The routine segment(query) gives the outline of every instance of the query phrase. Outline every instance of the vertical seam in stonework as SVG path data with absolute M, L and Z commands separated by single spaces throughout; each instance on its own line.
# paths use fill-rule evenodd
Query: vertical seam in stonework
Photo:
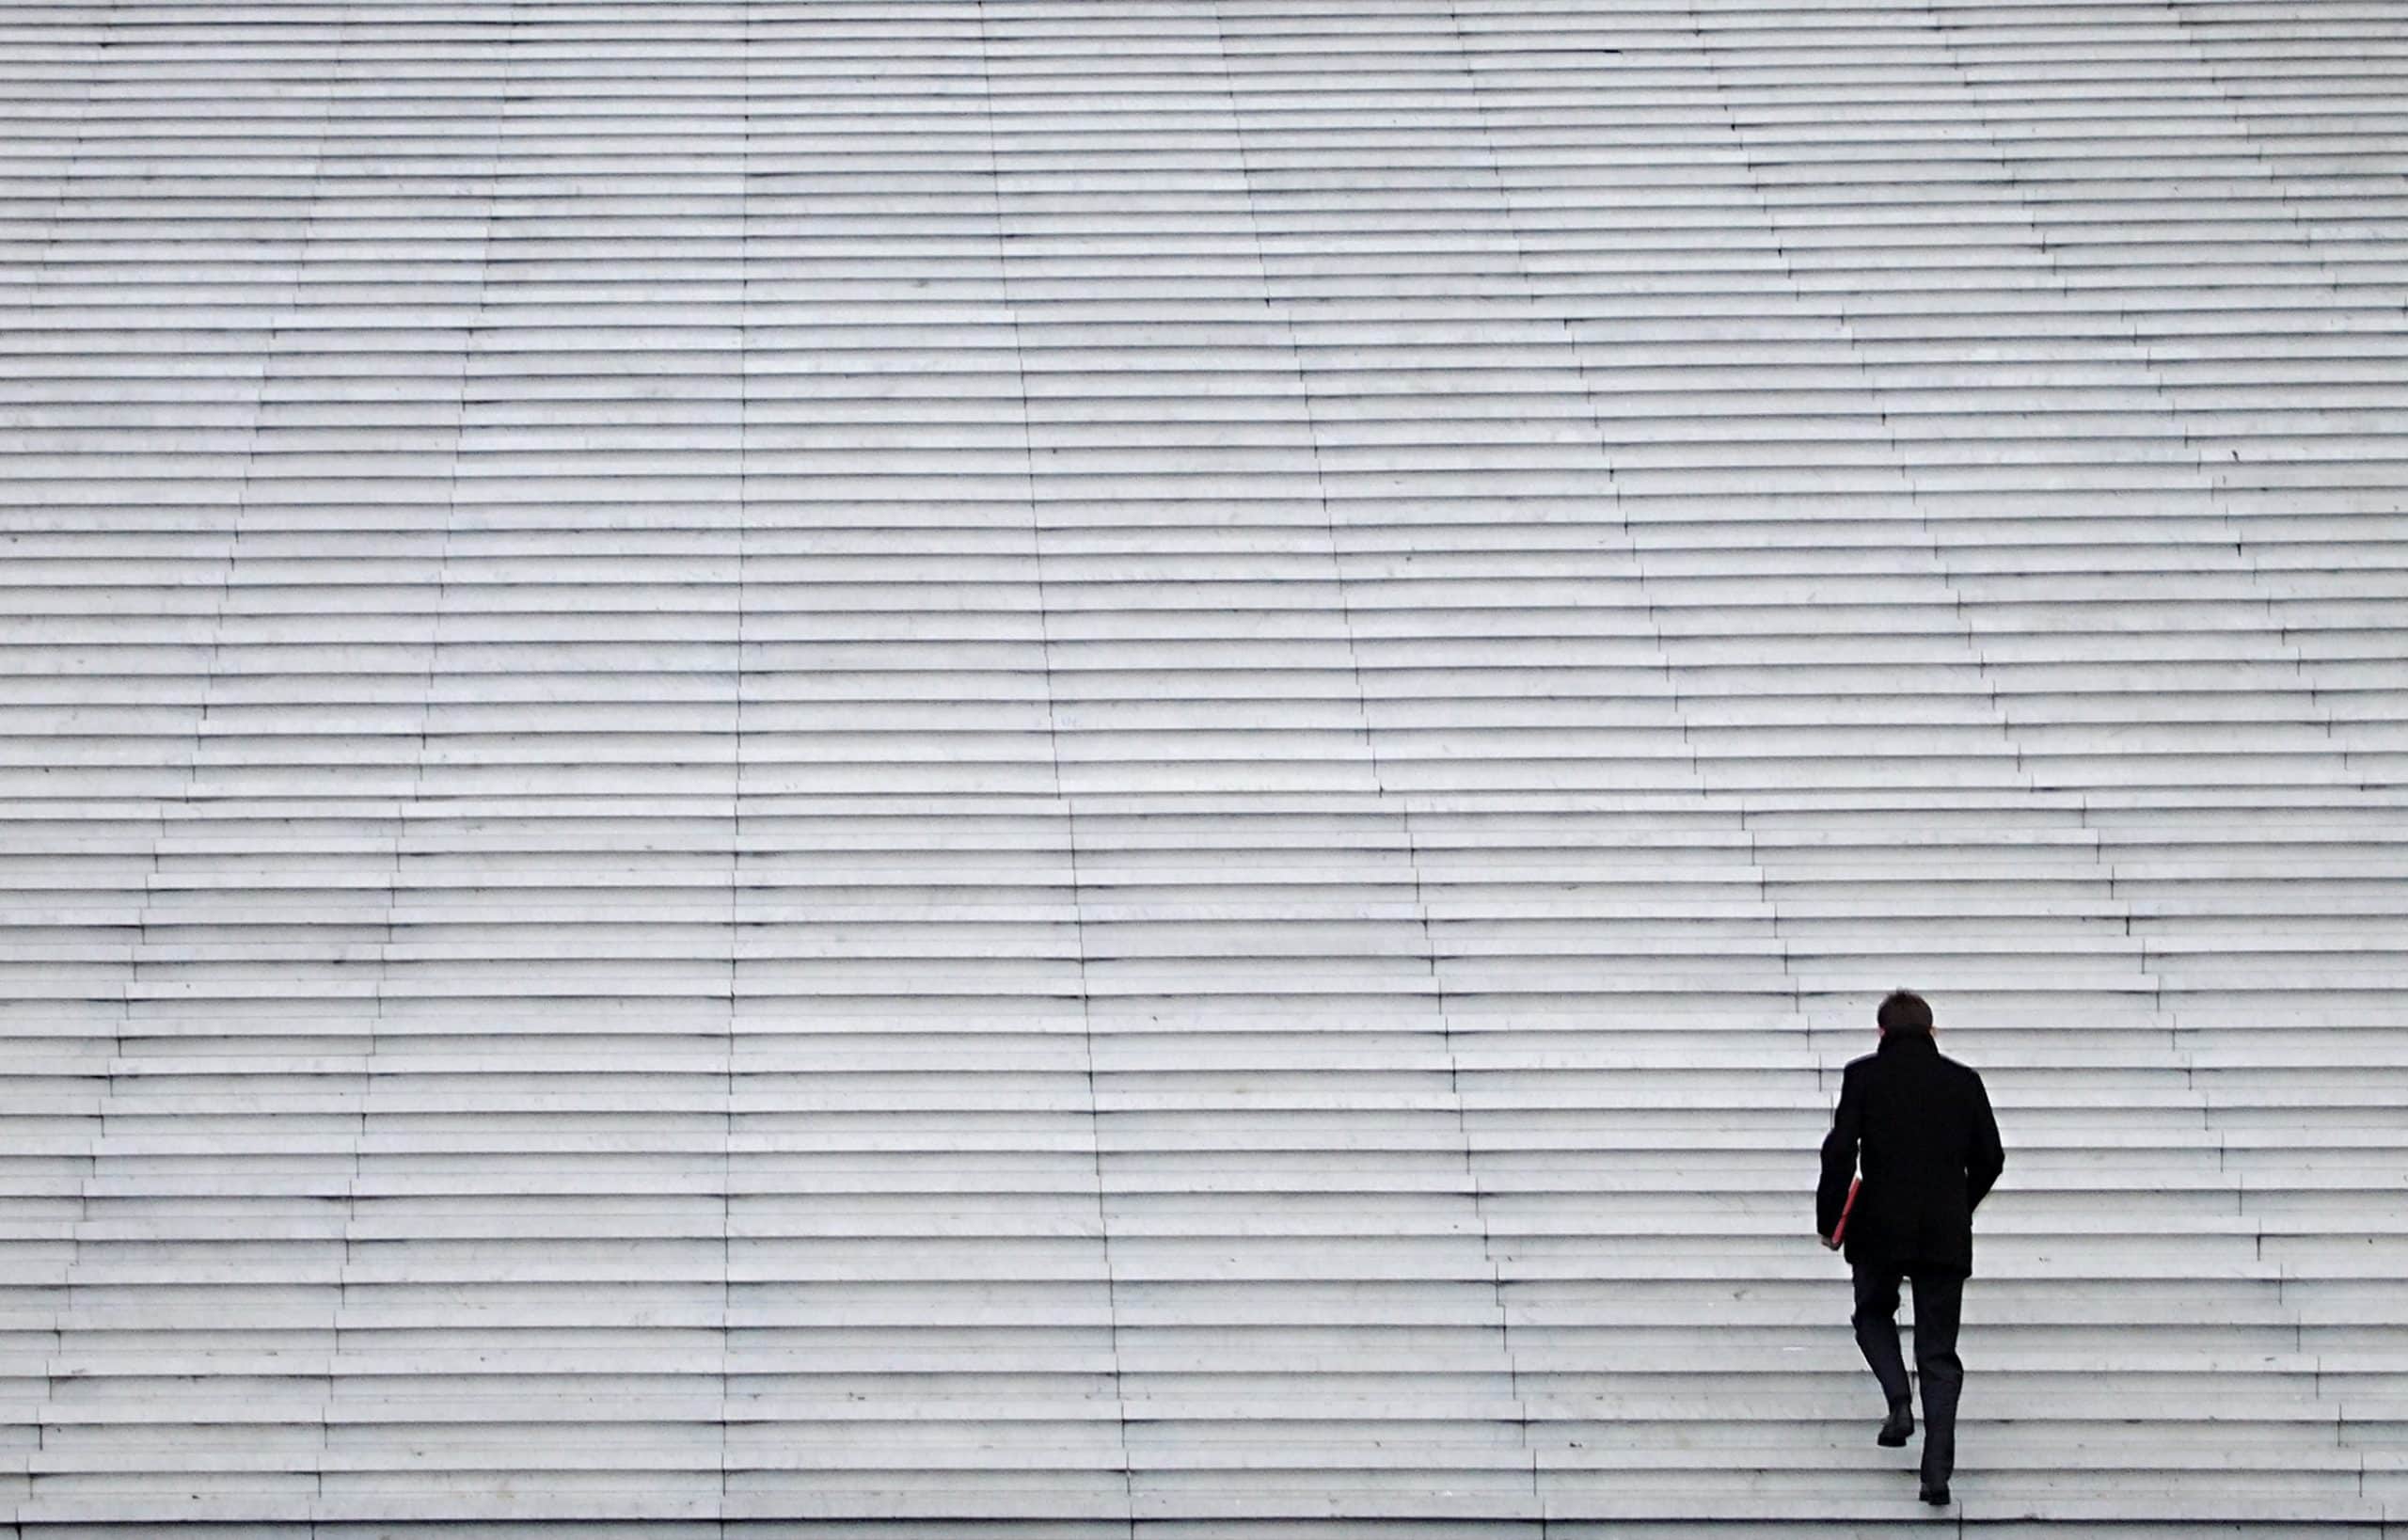
M 749 468 L 752 246 L 751 211 L 752 132 L 752 121 L 755 3 L 744 0 L 740 22 L 739 61 L 742 109 L 738 183 L 737 405 L 737 624 L 733 659 L 735 740 L 731 771 L 728 916 L 728 1010 L 724 1054 L 721 1165 L 721 1308 L 717 1333 L 720 1350 L 719 1508 L 713 1516 L 722 1536 L 725 1532 L 731 1451 L 731 1364 L 734 1343 L 732 1211 L 733 1205 L 735 1091 L 741 988 L 741 896 L 745 759 L 743 752 L 749 595 L 746 566 L 750 538 Z
M 369 1013 L 367 1048 L 361 1058 L 358 1110 L 353 1132 L 351 1171 L 344 1205 L 345 1218 L 325 1379 L 318 1409 L 317 1449 L 311 1470 L 312 1509 L 324 1501 L 333 1399 L 338 1381 L 341 1322 L 353 1271 L 362 1167 L 375 1085 L 375 1063 L 386 1003 L 386 983 L 400 889 L 408 802 L 396 810 L 392 871 L 386 893 L 385 945 L 378 949 L 373 1002 Z M 292 303 L 297 310 L 302 302 L 332 122 L 332 103 L 342 75 L 343 36 L 349 25 L 348 17 L 337 26 L 332 72 L 322 115 L 309 197 L 294 262 Z M 272 333 L 268 357 L 261 371 L 260 409 L 253 419 L 253 456 L 246 457 L 244 508 L 247 508 L 251 470 L 261 421 L 267 415 L 276 357 Z M 427 712 L 431 710 L 434 647 L 432 627 L 429 630 L 429 691 L 421 710 L 418 773 L 413 776 L 412 800 L 423 769 Z M 445 516 L 447 546 L 461 444 L 457 411 Z M 466 341 L 464 338 L 460 380 L 463 396 L 466 389 Z M 239 553 L 241 539 L 238 532 L 234 550 Z
M 1464 1171 L 1491 1285 L 1499 1350 L 1508 1378 L 1508 1400 L 1518 1421 L 1517 1437 L 1528 1464 L 1533 1501 L 1543 1493 L 1537 1451 L 1530 1438 L 1530 1415 L 1520 1382 L 1512 1320 L 1504 1295 L 1504 1281 L 1483 1183 L 1474 1153 L 1462 1084 L 1462 1069 L 1443 977 L 1436 965 L 1436 949 L 1421 883 L 1421 868 L 1408 804 L 1405 819 L 1408 856 L 1415 873 L 1416 901 L 1434 984 L 1449 1072 L 1449 1088 L 1464 1159 Z M 1518 222 L 1504 180 L 1497 145 L 1463 27 L 1459 0 L 1450 0 L 1447 21 L 1455 54 L 1462 68 L 1489 176 L 1513 255 L 1513 270 L 1523 280 L 1525 309 L 1535 316 L 1535 298 Z M 1601 430 L 1575 341 L 1566 326 L 1575 370 L 1603 453 Z
M 74 1215 L 66 1272 L 56 1292 L 41 1291 L 51 1299 L 47 1333 L 32 1332 L 38 1342 L 46 1336 L 36 1406 L 30 1419 L 35 1452 L 47 1451 L 50 1419 L 42 1414 L 57 1406 L 68 1320 L 73 1314 L 78 1280 L 85 1276 L 85 1239 L 93 1217 L 91 1205 L 103 1160 L 99 1149 L 107 1137 L 109 1114 L 116 1102 L 119 1066 L 124 1061 L 134 995 L 129 984 L 140 973 L 137 959 L 148 939 L 150 908 L 157 892 L 163 844 L 171 832 L 169 813 L 177 795 L 165 787 L 150 810 L 151 844 L 133 926 L 134 945 L 108 1014 L 110 1059 L 101 1082 L 102 1099 L 91 1119 L 78 1120 L 88 1130 L 89 1145 L 70 1168 L 76 1171 Z M 77 168 L 84 153 L 94 76 L 87 73 L 80 82 L 72 142 L 58 173 L 48 211 L 33 216 L 44 220 L 27 296 L 37 301 L 53 266 Z M 216 606 L 181 779 L 186 804 L 198 769 L 201 727 L 230 593 L 235 534 L 230 533 L 220 571 Z M 257 435 L 259 393 L 254 393 L 245 460 Z M 13 1501 L 8 1516 L 17 1517 Z
M 1133 1473 L 1129 1442 L 1129 1415 L 1121 1357 L 1119 1306 L 1103 1165 L 1102 1118 L 1095 1062 L 1095 1029 L 1085 945 L 1085 897 L 1080 877 L 1076 798 L 1064 785 L 1060 754 L 1050 605 L 1044 572 L 1044 532 L 1023 338 L 1017 300 L 1013 293 L 1010 223 L 1002 186 L 1002 157 L 997 148 L 993 73 L 986 0 L 979 0 L 977 10 L 980 84 L 988 172 L 993 200 L 997 274 L 1013 339 L 1012 357 L 1029 513 L 1030 550 L 1037 592 L 1040 675 L 1045 697 L 1046 727 L 1054 804 L 1061 821 L 1069 871 L 1069 919 L 1078 977 L 1076 1001 L 1081 1024 L 1096 1222 L 1105 1292 L 1107 1339 L 1123 1506 L 1133 1528 Z
M 2306 656 L 2293 647 L 2288 618 L 2278 612 L 2258 552 L 2250 548 L 2246 516 L 2234 514 L 2231 493 L 2194 439 L 2179 401 L 2156 375 L 2156 337 L 2143 334 L 2135 322 L 2135 344 L 2149 360 L 2152 388 L 2165 397 L 2168 414 L 2199 472 L 2209 505 L 2221 511 L 2231 528 L 2242 578 L 2258 596 L 2275 656 L 2288 651 L 2297 682 L 2290 693 L 2305 695 L 2310 722 L 2319 710 L 2315 679 L 2306 673 Z M 2291 201 L 2290 191 L 2258 138 L 2260 131 L 2240 111 L 2213 58 L 2201 48 L 2192 19 L 2178 8 L 2171 20 L 2182 36 L 2182 51 L 2204 76 L 2215 101 L 2226 110 L 2226 129 L 2265 169 L 2269 189 L 2308 259 L 2315 259 L 2315 233 Z M 2218 1124 L 2217 1106 L 2197 1088 L 2195 1050 L 2184 1052 L 2178 1033 L 2172 1033 L 2175 1058 L 2184 1071 L 2186 1087 L 2199 1101 L 2203 1137 L 2216 1152 L 2216 1169 L 2230 1179 L 2236 1218 L 2253 1219 L 2246 1170 L 2231 1170 L 2226 1128 Z M 2292 1263 L 2274 1263 L 2275 1299 L 2293 1332 L 2293 1353 L 2305 1354 L 2306 1315 L 2290 1288 Z M 2339 744 L 2329 712 L 2323 720 L 2325 742 L 2341 768 L 2340 789 L 2352 788 L 2349 752 Z M 2253 1260 L 2264 1263 L 2265 1218 L 2261 1209 L 2251 1230 Z M 2334 1401 L 2337 1442 L 2347 1447 L 2346 1405 L 2337 1395 Z M 2319 1363 L 2311 1392 L 2321 1403 L 2326 1396 Z M 2164 979 L 2156 974 L 2159 1008 L 2164 1009 Z M 2337 276 L 2327 274 L 2331 285 L 2337 302 Z M 2362 1453 L 2359 1489 L 2365 1495 Z
M 2010 708 L 2003 700 L 1950 558 L 1922 492 L 1905 463 L 1904 447 L 1877 383 L 1869 379 L 1881 418 L 1883 431 L 1925 531 L 1940 581 L 1952 601 L 1962 643 L 1986 690 L 2004 750 L 2012 757 L 2017 788 L 2028 796 L 2039 790 L 2034 770 L 2027 763 Z M 2015 187 L 2018 178 L 1984 103 L 1972 95 L 1970 75 L 1959 51 L 1936 13 L 1933 20 L 1939 48 L 1949 72 L 1950 84 L 1972 103 L 1973 121 L 1979 126 L 2005 186 Z M 2018 196 L 2018 203 L 2036 251 L 2054 269 L 2046 232 L 2029 202 Z M 2067 298 L 2062 274 L 2057 275 L 2056 298 Z M 1854 334 L 1850 327 L 1850 347 L 1856 349 Z
M 2231 505 L 2231 488 L 2225 486 L 2194 439 L 2180 403 L 2155 375 L 2155 339 L 2141 337 L 2135 325 L 2135 341 L 2149 361 L 2152 387 L 2165 396 L 2167 413 L 2198 468 L 2210 505 L 2221 510 L 2233 533 L 2235 553 L 2242 573 L 2264 605 L 2267 627 L 2278 651 L 2293 649 L 2287 618 L 2276 611 L 2273 595 L 2266 591 L 2259 551 L 2252 548 L 2246 516 L 2237 516 Z M 2264 167 L 2283 217 L 2294 230 L 2305 254 L 2326 278 L 2328 290 L 2338 299 L 2338 277 L 2315 254 L 2316 234 L 2293 202 L 2275 165 L 2269 159 L 2258 128 L 2242 113 L 2215 62 L 2201 50 L 2191 19 L 2178 9 L 2172 20 L 2216 100 L 2226 108 L 2231 133 Z M 2306 674 L 2306 656 L 2294 652 L 2291 661 L 2299 690 L 2306 695 L 2310 719 L 2321 709 L 2314 679 Z M 2340 759 L 2347 786 L 2350 754 L 2340 746 L 2327 707 L 2324 737 Z

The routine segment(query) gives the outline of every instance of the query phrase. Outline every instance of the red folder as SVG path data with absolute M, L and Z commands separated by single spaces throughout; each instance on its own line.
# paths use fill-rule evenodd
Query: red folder
M 1830 1236 L 1830 1244 L 1836 1247 L 1843 1242 L 1848 1219 L 1861 1185 L 1861 1178 L 1852 1180 L 1843 1210 Z

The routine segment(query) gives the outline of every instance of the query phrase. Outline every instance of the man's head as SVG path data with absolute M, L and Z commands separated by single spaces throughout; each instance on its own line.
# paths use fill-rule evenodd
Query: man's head
M 1892 993 L 1881 1002 L 1877 1014 L 1877 1025 L 1882 1038 L 1929 1037 L 1933 1030 L 1933 1018 L 1929 1004 L 1917 994 L 1902 990 Z

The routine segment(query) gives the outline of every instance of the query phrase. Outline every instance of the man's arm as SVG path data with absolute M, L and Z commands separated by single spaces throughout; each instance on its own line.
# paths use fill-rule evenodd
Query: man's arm
M 1857 1163 L 1861 1129 L 1862 1098 L 1860 1073 L 1852 1065 L 1845 1073 L 1831 1130 L 1822 1144 L 1820 1179 L 1816 1198 L 1816 1231 L 1828 1242 L 1840 1219 Z
M 1977 1207 L 1991 1189 L 2003 1170 L 2004 1157 L 2002 1143 L 1992 1109 L 1980 1077 L 1973 1075 L 1973 1135 L 1968 1159 L 1967 1190 L 1969 1212 Z

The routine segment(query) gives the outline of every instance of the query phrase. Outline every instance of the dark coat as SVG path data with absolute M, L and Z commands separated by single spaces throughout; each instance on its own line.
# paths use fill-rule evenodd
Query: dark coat
M 1828 1239 L 1841 1214 L 1851 1178 L 1861 1162 L 1863 1182 L 1842 1243 L 1850 1264 L 1887 1264 L 1904 1272 L 1972 1273 L 1972 1214 L 2000 1175 L 2004 1161 L 1994 1116 L 1979 1074 L 1941 1055 L 1929 1036 L 1885 1036 L 1877 1053 L 1847 1063 L 1831 1131 L 1822 1145 L 1816 1230 Z

